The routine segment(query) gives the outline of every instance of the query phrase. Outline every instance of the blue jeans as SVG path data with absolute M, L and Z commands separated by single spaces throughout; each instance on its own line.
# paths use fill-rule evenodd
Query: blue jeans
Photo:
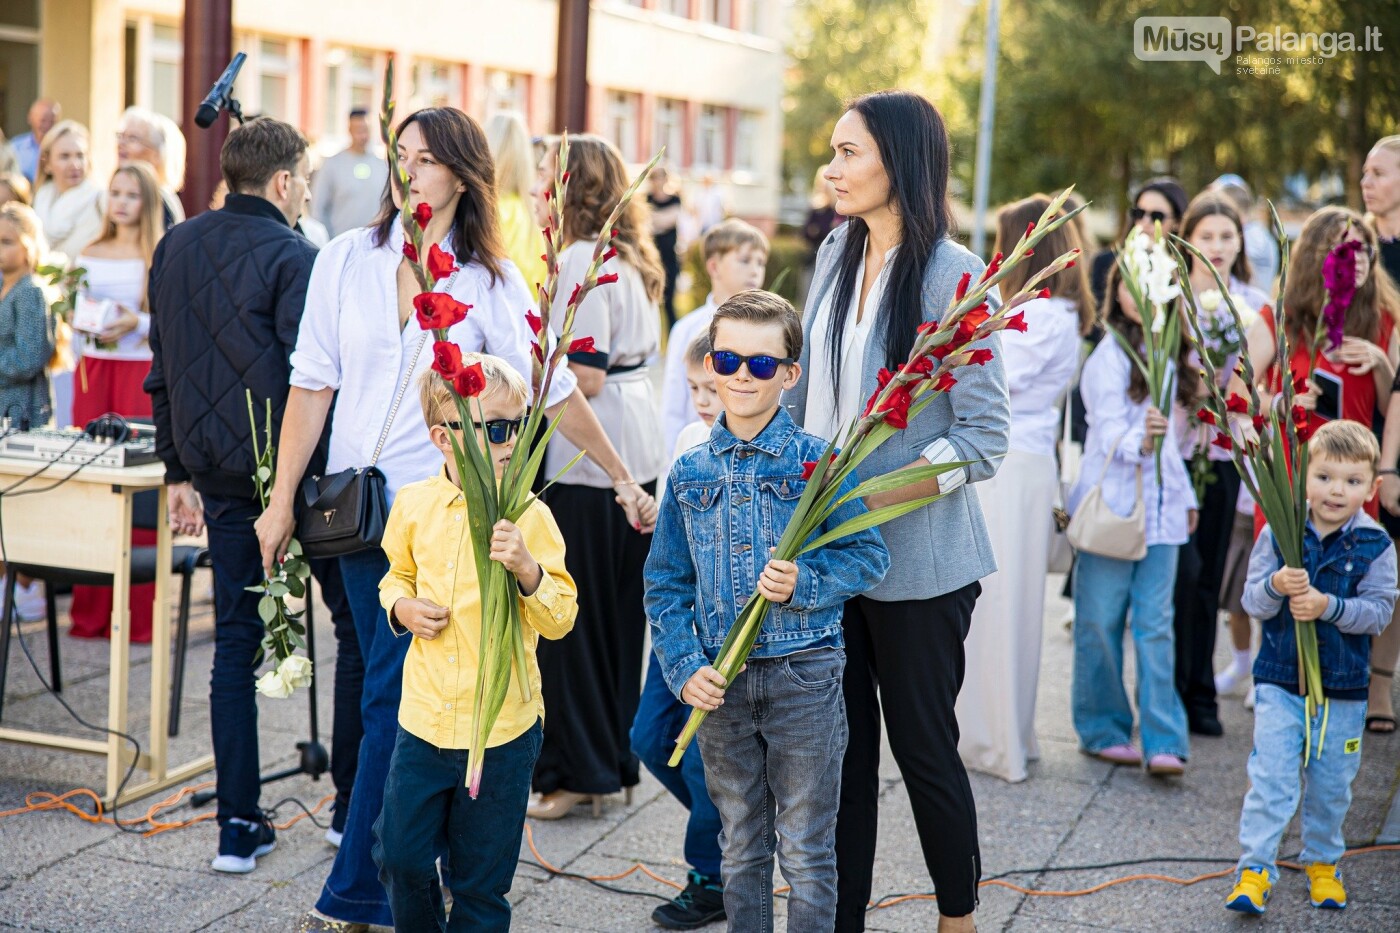
M 404 931 L 508 931 L 512 909 L 506 897 L 513 883 L 534 767 L 541 748 L 542 728 L 539 722 L 509 743 L 486 750 L 480 794 L 474 801 L 465 786 L 469 751 L 440 749 L 400 728 L 389 767 L 382 812 L 374 828 L 376 839 L 373 852 L 392 910 L 394 928 Z M 446 918 L 435 860 L 446 850 L 452 869 L 447 881 L 454 896 L 450 919 Z
M 1279 878 L 1276 860 L 1281 839 L 1298 808 L 1301 783 L 1303 863 L 1336 864 L 1344 852 L 1343 822 L 1351 801 L 1351 787 L 1360 767 L 1366 702 L 1329 699 L 1326 703 L 1326 730 L 1323 734 L 1324 712 L 1320 709 L 1308 722 L 1304 698 L 1268 683 L 1255 686 L 1254 742 L 1247 769 L 1250 785 L 1244 801 L 1239 835 L 1242 853 L 1238 868 L 1264 868 L 1273 883 Z M 1310 757 L 1304 762 L 1305 736 L 1310 737 Z
M 253 524 L 262 511 L 253 500 L 204 495 L 203 500 L 210 555 L 214 570 L 215 646 L 210 688 L 210 721 L 216 768 L 217 818 L 221 826 L 229 817 L 255 821 L 259 819 L 260 774 L 254 663 L 265 629 L 256 609 L 260 596 L 244 588 L 263 582 L 262 560 Z
M 1137 675 L 1137 703 L 1144 757 L 1170 753 L 1186 759 L 1189 749 L 1186 714 L 1174 680 L 1173 594 L 1179 547 L 1172 545 L 1153 545 L 1139 562 L 1079 553 L 1074 578 L 1074 660 L 1072 694 L 1072 719 L 1082 747 L 1091 754 L 1132 740 L 1133 712 L 1123 683 L 1123 638 L 1130 609 Z
M 328 917 L 346 922 L 388 926 L 394 925 L 387 897 L 372 857 L 373 827 L 381 812 L 389 765 L 398 731 L 398 711 L 401 694 L 403 665 L 411 636 L 394 637 L 379 601 L 379 583 L 389 566 L 382 550 L 374 549 L 340 557 L 342 576 L 353 616 L 363 659 L 364 676 L 361 709 L 364 731 L 344 835 L 316 908 Z
M 700 748 L 694 741 L 684 754 L 678 767 L 670 767 L 668 761 L 691 710 L 671 693 L 661 673 L 659 664 L 654 656 L 650 660 L 638 708 L 631 731 L 631 742 L 634 753 L 671 794 L 689 811 L 684 846 L 685 859 L 697 873 L 718 880 L 721 870 L 721 856 L 719 840 L 721 825 L 719 813 L 708 793 Z
M 849 736 L 841 687 L 846 655 L 841 649 L 814 649 L 783 657 L 749 660 L 747 670 L 735 677 L 722 706 L 708 715 L 698 731 L 708 787 L 722 820 L 724 902 L 731 930 L 766 933 L 773 930 L 772 874 L 775 850 L 791 890 L 788 901 L 788 930 L 831 931 L 835 924 L 837 892 L 835 833 L 843 760 Z

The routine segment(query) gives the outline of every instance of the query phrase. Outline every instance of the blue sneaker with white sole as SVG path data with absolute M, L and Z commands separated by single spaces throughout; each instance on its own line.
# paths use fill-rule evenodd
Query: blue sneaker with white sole
M 210 863 L 213 870 L 229 873 L 250 873 L 256 866 L 256 859 L 273 851 L 276 847 L 276 836 L 274 828 L 266 818 L 262 817 L 256 822 L 235 818 L 228 819 L 220 828 L 219 855 Z

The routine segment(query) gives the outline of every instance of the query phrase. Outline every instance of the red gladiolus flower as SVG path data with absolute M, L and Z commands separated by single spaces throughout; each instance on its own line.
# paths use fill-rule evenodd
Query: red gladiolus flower
M 882 367 L 877 373 L 877 386 L 881 391 L 890 382 L 894 374 L 888 368 Z
M 415 208 L 413 212 L 413 217 L 420 229 L 425 229 L 431 219 L 433 214 L 431 206 L 425 202 L 420 202 Z
M 978 365 L 984 365 L 993 359 L 994 355 L 992 350 L 985 348 L 981 348 L 972 351 L 968 361 L 969 364 Z
M 486 381 L 481 363 L 477 362 L 461 370 L 453 379 L 453 386 L 458 395 L 464 397 L 477 397 L 486 387 Z
M 568 354 L 585 353 L 596 353 L 595 342 L 593 337 L 587 337 L 572 341 L 568 349 Z
M 1313 428 L 1310 422 L 1306 421 L 1295 425 L 1295 430 L 1300 443 L 1305 443 L 1309 440 L 1313 433 Z
M 1215 414 L 1203 406 L 1197 411 L 1196 416 L 1197 420 L 1202 423 L 1214 426 L 1218 423 Z
M 434 360 L 431 368 L 449 382 L 462 370 L 462 354 L 460 349 L 455 343 L 448 341 L 435 341 L 433 345 Z
M 1307 423 L 1308 419 L 1308 411 L 1299 405 L 1295 405 L 1291 410 L 1291 418 L 1295 424 Z
M 541 317 L 533 313 L 527 311 L 525 316 L 529 327 L 532 334 L 539 334 L 543 323 Z
M 1252 419 L 1253 425 L 1256 432 L 1262 431 L 1266 421 L 1265 417 L 1263 415 L 1255 414 Z
M 806 481 L 810 480 L 814 473 L 819 461 L 805 461 L 803 464 L 802 481 Z M 836 459 L 836 454 L 832 453 L 827 463 L 834 463 Z
M 958 381 L 949 373 L 944 372 L 932 386 L 933 391 L 938 392 L 948 392 Z
M 576 304 L 579 295 L 582 289 L 582 284 L 580 283 L 575 285 L 568 301 L 568 305 L 572 305 Z
M 1047 299 L 1051 297 L 1051 291 L 1048 287 L 1044 287 L 1037 293 L 1037 297 L 1044 299 Z
M 1016 312 L 1018 313 L 1004 319 L 1005 323 L 1005 329 L 1025 333 L 1028 329 L 1028 325 L 1024 317 L 1024 312 Z
M 429 247 L 427 265 L 429 274 L 434 281 L 439 281 L 448 277 L 458 270 L 453 256 L 440 248 L 436 243 Z
M 993 257 L 983 274 L 981 281 L 985 281 L 989 279 L 999 271 L 1002 262 L 1004 258 L 1002 253 L 997 252 Z
M 987 303 L 983 303 L 967 312 L 959 323 L 959 332 L 966 328 L 969 335 L 984 323 L 990 316 Z
M 543 351 L 539 343 L 532 341 L 532 351 L 536 359 L 542 364 L 544 363 L 544 356 Z
M 1308 392 L 1310 387 L 1309 380 L 1305 377 L 1298 377 L 1293 380 L 1293 389 L 1296 394 L 1304 394 Z
M 415 296 L 413 302 L 420 327 L 425 330 L 448 328 L 462 321 L 472 306 L 462 303 L 449 294 L 440 292 L 427 292 Z
M 601 260 L 605 262 L 614 258 L 619 254 L 615 247 L 611 247 L 602 255 Z
M 1024 236 L 1029 237 L 1033 232 L 1035 228 L 1035 222 L 1030 222 L 1027 227 Z
M 414 263 L 418 262 L 418 254 L 416 249 L 410 241 L 405 240 L 403 247 L 403 254 L 409 261 Z
M 1246 399 L 1236 393 L 1232 393 L 1227 400 L 1226 407 L 1227 412 L 1234 413 L 1248 413 L 1248 403 Z
M 596 281 L 598 285 L 610 284 L 618 281 L 619 275 L 616 273 L 606 273 L 608 274 L 599 275 Z
M 1233 446 L 1232 438 L 1227 434 L 1221 433 L 1210 443 L 1215 446 L 1227 451 L 1232 450 Z
M 912 394 L 907 386 L 901 386 L 890 393 L 889 397 L 882 403 L 878 411 L 885 413 L 885 423 L 890 426 L 901 430 L 908 426 L 907 414 L 912 400 Z
M 964 273 L 960 279 L 955 292 L 955 300 L 959 301 L 964 298 L 971 282 L 972 277 L 970 273 Z
M 935 368 L 936 361 L 934 357 L 926 355 L 918 358 L 911 364 L 907 365 L 903 368 L 908 372 L 920 374 L 926 377 L 931 376 Z

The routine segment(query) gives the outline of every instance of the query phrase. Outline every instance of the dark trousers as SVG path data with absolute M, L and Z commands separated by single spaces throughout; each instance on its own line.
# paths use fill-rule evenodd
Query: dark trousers
M 508 931 L 512 912 L 506 896 L 512 887 L 529 796 L 531 775 L 541 744 L 541 726 L 538 721 L 527 732 L 506 744 L 486 750 L 479 796 L 473 801 L 465 785 L 469 751 L 438 748 L 399 728 L 389 767 L 382 812 L 376 824 L 373 855 L 392 910 L 394 928 L 401 931 Z M 446 918 L 435 860 L 446 850 L 452 869 L 447 879 L 454 898 L 450 918 Z
M 859 596 L 847 602 L 843 619 L 847 657 L 844 691 L 850 737 L 843 768 L 836 838 L 838 878 L 837 931 L 862 931 L 870 895 L 877 839 L 881 704 L 891 747 L 908 792 L 927 868 L 934 882 L 940 913 L 955 917 L 973 913 L 978 903 L 977 887 L 981 870 L 974 797 L 957 748 L 959 733 L 954 708 L 964 675 L 964 646 L 980 584 L 975 583 L 927 600 L 882 602 Z
M 361 712 L 364 665 L 349 599 L 345 589 L 338 558 L 310 560 L 310 567 L 320 587 L 322 601 L 331 617 L 336 641 L 336 658 L 333 695 L 333 712 L 330 773 L 336 790 L 333 825 L 343 828 L 356 775 L 359 750 L 364 731 Z
M 675 297 L 678 277 L 682 266 L 677 252 L 678 234 L 674 230 L 667 233 L 654 235 L 654 241 L 660 255 L 665 275 L 663 294 L 663 308 L 666 318 L 668 331 L 676 322 Z
M 569 570 L 577 585 L 579 610 L 573 631 L 562 641 L 542 641 L 537 650 L 545 708 L 550 711 L 533 783 L 536 790 L 546 794 L 561 789 L 587 794 L 608 794 L 639 783 L 639 764 L 629 739 L 639 702 L 646 626 L 643 602 L 643 569 L 652 536 L 637 534 L 615 502 L 613 490 L 560 483 L 551 488 L 544 497 L 556 520 L 567 549 Z M 653 493 L 654 483 L 643 487 Z
M 1231 462 L 1213 462 L 1214 481 L 1206 485 L 1200 506 L 1198 527 L 1187 545 L 1180 549 L 1174 594 L 1175 682 L 1190 724 L 1203 717 L 1216 718 L 1218 714 L 1213 667 L 1222 577 L 1231 538 L 1240 478 Z
M 261 510 L 252 501 L 207 495 L 203 496 L 213 570 L 216 626 L 215 654 L 211 683 L 211 725 L 216 761 L 219 821 L 232 817 L 257 820 L 260 776 L 254 660 L 264 631 L 257 609 L 259 594 L 244 589 L 263 582 L 261 557 L 253 525 Z M 363 667 L 349 603 L 336 561 L 312 561 L 312 568 L 333 621 L 337 643 L 331 776 L 337 791 L 337 809 L 347 807 L 354 781 L 362 730 L 359 706 Z

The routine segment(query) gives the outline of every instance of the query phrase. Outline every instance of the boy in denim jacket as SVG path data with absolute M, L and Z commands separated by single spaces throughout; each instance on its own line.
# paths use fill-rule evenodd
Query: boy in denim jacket
M 1270 530 L 1265 528 L 1253 548 L 1242 602 L 1249 614 L 1262 620 L 1262 646 L 1253 668 L 1256 696 L 1254 746 L 1248 765 L 1249 786 L 1241 816 L 1239 878 L 1225 905 L 1229 910 L 1261 915 L 1278 875 L 1276 860 L 1281 838 L 1298 807 L 1301 785 L 1303 854 L 1313 907 L 1340 909 L 1348 903 L 1336 866 L 1345 849 L 1342 829 L 1360 759 L 1368 686 L 1370 642 L 1390 621 L 1396 599 L 1397 557 L 1388 534 L 1361 510 L 1379 488 L 1379 448 L 1371 430 L 1355 422 L 1335 420 L 1320 427 L 1309 444 L 1307 480 L 1309 515 L 1304 542 L 1304 569 L 1286 568 Z M 1295 620 L 1315 625 L 1325 701 L 1309 718 L 1300 686 Z
M 778 402 L 800 375 L 801 322 L 790 304 L 772 293 L 747 290 L 721 305 L 710 324 L 712 351 L 706 362 L 725 410 L 705 443 L 682 454 L 672 467 L 646 569 L 646 607 L 657 662 L 669 688 L 685 703 L 709 712 L 698 733 L 709 793 L 720 814 L 724 903 L 731 931 L 771 931 L 774 845 L 790 888 L 787 928 L 806 931 L 834 928 L 836 900 L 835 829 L 842 763 L 848 736 L 841 682 L 845 663 L 841 622 L 844 601 L 878 584 L 889 567 L 889 554 L 874 528 L 851 535 L 791 562 L 769 559 L 804 491 L 804 463 L 819 460 L 827 443 L 800 430 Z M 745 669 L 728 685 L 712 665 L 725 638 L 755 588 L 772 603 Z M 851 500 L 826 521 L 819 534 L 865 511 L 859 500 Z M 842 486 L 847 491 L 857 483 L 852 474 Z

